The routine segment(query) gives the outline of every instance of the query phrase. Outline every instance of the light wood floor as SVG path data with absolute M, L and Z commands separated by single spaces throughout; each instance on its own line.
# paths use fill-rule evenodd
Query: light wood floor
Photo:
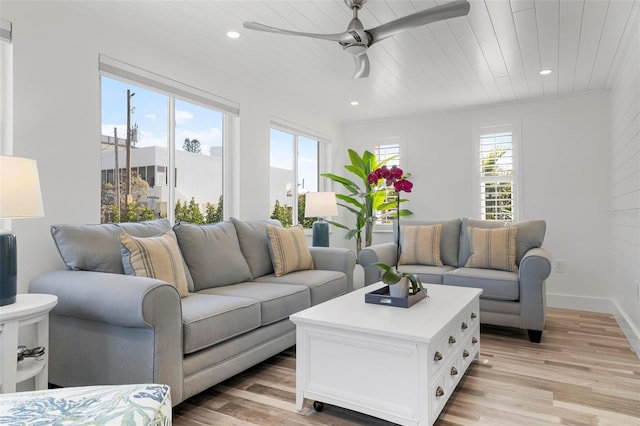
M 435 424 L 441 426 L 466 425 L 507 425 L 511 426 L 542 425 L 640 425 L 640 360 L 633 352 L 615 320 L 610 315 L 548 308 L 546 325 L 541 344 L 530 343 L 523 331 L 482 325 L 480 358 L 471 365 Z M 173 424 L 177 426 L 214 425 L 389 425 L 391 423 L 327 404 L 323 412 L 315 412 L 308 401 L 300 414 L 295 407 L 295 352 L 292 348 L 241 374 L 187 400 L 174 408 Z

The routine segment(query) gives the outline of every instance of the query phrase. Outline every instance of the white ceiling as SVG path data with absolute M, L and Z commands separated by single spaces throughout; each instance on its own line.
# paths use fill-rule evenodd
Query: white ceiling
M 617 56 L 624 54 L 621 42 L 632 13 L 638 13 L 633 0 L 472 0 L 469 15 L 435 23 L 397 35 L 371 47 L 367 52 L 372 65 L 369 78 L 353 80 L 354 60 L 335 42 L 252 31 L 242 28 L 243 21 L 254 21 L 276 27 L 313 33 L 338 33 L 345 30 L 352 14 L 342 0 L 182 1 L 96 1 L 70 2 L 68 6 L 112 17 L 117 24 L 133 27 L 140 34 L 163 42 L 167 48 L 193 59 L 197 62 L 276 96 L 285 96 L 338 122 L 439 111 L 604 90 L 610 86 L 614 72 L 612 65 Z M 365 27 L 370 28 L 394 19 L 447 2 L 443 0 L 368 0 L 359 16 Z M 230 30 L 241 32 L 241 38 L 232 41 L 224 35 Z M 540 76 L 541 69 L 552 69 L 551 75 Z M 357 99 L 361 104 L 354 108 L 348 104 Z

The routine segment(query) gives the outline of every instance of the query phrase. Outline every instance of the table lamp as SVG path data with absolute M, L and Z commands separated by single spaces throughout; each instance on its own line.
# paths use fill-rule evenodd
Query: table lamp
M 0 218 L 17 218 L 40 217 L 44 216 L 41 192 L 36 161 L 24 158 L 7 156 L 0 156 Z M 17 291 L 17 258 L 16 237 L 13 232 L 0 230 L 0 306 L 15 303 Z
M 305 217 L 318 217 L 318 219 L 313 225 L 313 230 L 312 245 L 318 247 L 329 247 L 329 225 L 324 219 L 324 217 L 335 216 L 338 214 L 335 192 L 310 192 L 306 194 L 305 205 Z

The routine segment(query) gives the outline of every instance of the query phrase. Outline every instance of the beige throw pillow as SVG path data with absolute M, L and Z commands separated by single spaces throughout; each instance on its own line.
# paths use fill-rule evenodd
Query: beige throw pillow
M 119 238 L 121 244 L 123 266 L 126 274 L 154 278 L 164 281 L 176 287 L 181 297 L 188 296 L 187 280 L 182 255 L 175 234 L 171 229 L 157 236 L 142 238 L 136 237 L 126 234 L 121 234 Z
M 441 234 L 443 226 L 441 223 L 436 225 L 422 226 L 403 226 L 401 234 L 402 240 L 401 242 L 402 246 L 401 255 L 399 260 L 399 264 L 414 264 L 438 266 L 443 266 L 440 254 L 440 246 Z
M 302 226 L 299 225 L 288 228 L 283 228 L 267 225 L 267 233 L 270 253 L 276 278 L 282 276 L 290 272 L 302 270 L 314 269 L 312 258 L 307 243 Z
M 507 227 L 503 228 L 487 229 L 472 227 L 468 227 L 471 254 L 465 266 L 468 267 L 503 270 L 511 272 L 517 272 L 518 268 L 516 264 L 516 244 L 515 242 L 518 231 L 518 227 Z

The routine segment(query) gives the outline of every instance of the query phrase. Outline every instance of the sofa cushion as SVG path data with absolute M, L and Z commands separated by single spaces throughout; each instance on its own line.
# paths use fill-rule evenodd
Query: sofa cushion
M 529 249 L 541 247 L 543 242 L 547 223 L 543 220 L 529 220 L 514 222 L 479 220 L 467 218 L 463 218 L 460 228 L 460 237 L 458 266 L 465 265 L 470 255 L 470 247 L 468 233 L 467 229 L 469 226 L 479 228 L 488 229 L 492 229 L 510 226 L 514 226 L 518 228 L 518 234 L 516 237 L 516 265 L 519 266 L 522 258 Z
M 310 289 L 311 305 L 315 305 L 347 293 L 347 276 L 342 272 L 326 270 L 307 270 L 292 272 L 281 277 L 277 277 L 273 274 L 266 275 L 258 278 L 254 281 L 266 283 L 291 284 L 304 285 Z
M 106 224 L 72 225 L 67 224 L 55 225 L 51 227 L 51 233 L 57 248 L 67 269 L 124 274 L 120 248 L 119 235 L 123 233 L 138 237 L 149 237 L 160 234 L 165 231 L 171 229 L 170 222 L 165 218 L 152 221 L 134 223 Z
M 314 267 L 313 262 L 302 226 L 298 225 L 287 229 L 268 225 L 267 228 L 268 244 L 275 275 L 279 277 L 294 271 L 313 269 Z
M 151 237 L 137 237 L 122 233 L 119 238 L 121 245 L 123 267 L 126 274 L 131 275 L 160 279 L 176 287 L 181 297 L 188 297 L 188 288 L 183 260 L 175 233 L 170 229 L 157 236 Z
M 481 298 L 500 300 L 515 301 L 519 301 L 519 286 L 518 273 L 490 269 L 468 268 L 457 268 L 445 273 L 443 277 L 443 284 L 447 285 L 478 288 L 483 290 Z
M 440 254 L 440 243 L 443 224 L 420 226 L 401 226 L 401 252 L 399 264 L 413 264 L 439 266 L 443 266 Z
M 306 286 L 286 284 L 276 284 L 260 282 L 247 282 L 207 289 L 202 291 L 202 293 L 253 299 L 257 301 L 260 305 L 261 320 L 260 325 L 266 325 L 287 318 L 292 314 L 311 306 L 310 294 L 309 290 Z
M 239 242 L 240 248 L 245 258 L 254 279 L 263 275 L 270 274 L 274 271 L 268 246 L 267 225 L 281 227 L 279 220 L 241 221 L 234 218 L 230 218 L 235 227 Z
M 518 231 L 518 227 L 509 227 L 494 229 L 485 229 L 472 227 L 468 227 L 468 232 L 471 250 L 471 254 L 464 267 L 496 269 L 512 272 L 517 272 L 518 268 L 515 262 L 516 253 L 515 242 Z
M 399 265 L 398 268 L 399 272 L 404 272 L 416 274 L 420 279 L 422 283 L 439 284 L 443 284 L 443 276 L 445 273 L 454 269 L 452 266 L 446 265 L 441 266 L 419 265 Z
M 449 265 L 455 267 L 460 265 L 458 261 L 459 254 L 460 234 L 460 219 L 456 219 L 435 221 L 431 221 L 411 219 L 403 219 L 401 221 L 401 225 L 410 226 L 418 226 L 443 224 L 443 227 L 441 232 L 440 247 L 440 256 L 444 265 Z M 397 227 L 394 226 L 394 241 L 398 240 L 397 231 Z
M 257 301 L 253 299 L 215 295 L 197 292 L 182 300 L 183 345 L 185 354 L 192 353 L 257 328 L 260 326 L 260 307 Z
M 251 279 L 251 273 L 246 261 L 241 252 L 234 224 L 228 221 L 205 225 L 197 225 L 189 223 L 179 223 L 174 226 L 174 230 L 177 236 L 179 245 L 192 277 L 194 288 L 190 291 L 197 291 L 208 288 L 238 283 Z

